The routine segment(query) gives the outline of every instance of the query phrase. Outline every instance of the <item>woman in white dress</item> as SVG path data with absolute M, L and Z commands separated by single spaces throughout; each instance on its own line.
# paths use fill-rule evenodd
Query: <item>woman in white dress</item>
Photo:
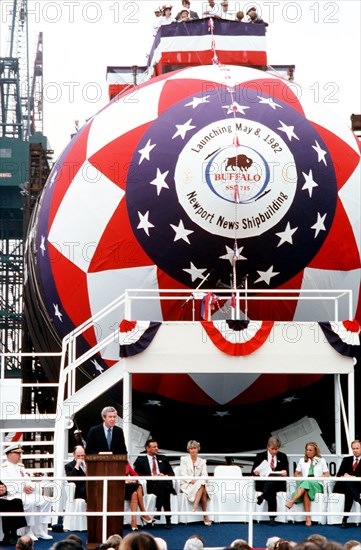
M 329 477 L 328 465 L 323 457 L 322 459 L 320 450 L 317 444 L 313 442 L 308 442 L 305 447 L 305 456 L 299 460 L 295 473 L 295 477 L 306 477 L 310 478 L 315 477 Z M 304 506 L 305 512 L 310 512 L 311 502 L 314 500 L 317 493 L 323 493 L 323 487 L 322 483 L 309 479 L 301 482 L 296 490 L 293 494 L 291 499 L 286 505 L 287 508 L 291 509 L 294 503 L 303 502 Z M 307 515 L 305 523 L 307 527 L 312 525 L 311 516 Z
M 188 455 L 181 458 L 180 467 L 181 465 L 181 476 L 190 477 L 190 480 L 182 480 L 180 486 L 181 491 L 186 494 L 188 499 L 193 505 L 193 511 L 197 512 L 199 504 L 205 514 L 207 511 L 207 504 L 209 497 L 207 490 L 206 480 L 200 478 L 208 476 L 207 469 L 206 460 L 199 457 L 198 453 L 200 449 L 200 443 L 194 440 L 188 442 L 187 447 Z M 204 516 L 204 524 L 210 526 L 212 522 L 211 522 L 206 514 Z

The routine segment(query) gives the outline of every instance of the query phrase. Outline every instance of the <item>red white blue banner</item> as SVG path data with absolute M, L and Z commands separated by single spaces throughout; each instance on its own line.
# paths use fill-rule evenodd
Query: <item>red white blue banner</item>
M 119 330 L 120 358 L 129 357 L 142 352 L 150 345 L 160 327 L 161 322 L 139 321 L 130 321 L 124 320 L 120 323 Z
M 255 66 L 267 66 L 265 30 L 264 25 L 257 25 L 232 21 L 220 20 L 214 20 L 213 31 L 211 35 L 208 19 L 203 19 L 180 24 L 176 23 L 159 27 L 149 58 L 148 67 L 153 68 L 155 75 L 161 75 L 163 66 L 206 65 L 211 65 L 216 49 L 218 61 L 223 64 Z
M 361 359 L 361 341 L 360 334 L 361 328 L 359 323 L 355 320 L 352 321 L 346 320 L 341 322 L 320 322 L 319 324 L 330 345 L 339 353 L 344 356 L 353 357 L 358 360 Z
M 237 321 L 229 320 L 224 320 L 220 321 L 202 321 L 202 325 L 207 334 L 216 347 L 221 351 L 227 354 L 237 356 L 249 355 L 255 351 L 263 345 L 267 339 L 274 325 L 274 321 L 255 321 L 241 320 Z

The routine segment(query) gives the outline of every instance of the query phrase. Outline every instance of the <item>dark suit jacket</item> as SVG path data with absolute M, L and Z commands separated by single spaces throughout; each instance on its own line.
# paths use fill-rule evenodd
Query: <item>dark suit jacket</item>
M 88 433 L 86 449 L 86 454 L 97 454 L 100 452 L 111 452 L 114 454 L 127 454 L 127 449 L 125 443 L 123 431 L 120 427 L 114 425 L 112 436 L 112 441 L 110 450 L 109 450 L 106 438 L 105 436 L 103 424 L 101 424 L 91 428 Z
M 80 476 L 85 477 L 86 473 L 81 469 L 75 469 L 76 461 L 74 460 L 65 465 L 65 473 L 67 477 L 72 477 L 72 476 L 76 477 Z M 73 481 L 75 484 L 75 498 L 80 498 L 86 500 L 86 481 Z
M 277 463 L 274 472 L 285 470 L 287 471 L 287 475 L 289 475 L 289 469 L 288 458 L 286 454 L 278 451 L 277 458 Z M 263 461 L 268 459 L 267 450 L 258 454 L 255 459 L 252 469 L 252 473 Z M 262 481 L 256 481 L 256 491 L 263 491 L 263 486 L 265 482 L 273 480 L 273 476 L 269 476 L 268 478 L 262 478 Z M 277 491 L 286 491 L 286 481 L 282 481 L 277 479 Z
M 134 463 L 134 468 L 139 476 L 151 476 L 152 474 L 149 464 L 148 455 L 143 455 L 138 457 Z M 173 476 L 175 475 L 167 457 L 163 455 L 156 455 L 156 459 L 158 464 L 159 472 L 169 476 Z M 156 487 L 160 482 L 151 481 L 147 481 L 147 493 L 157 494 L 157 490 Z M 170 493 L 176 494 L 176 491 L 174 490 L 172 481 L 168 480 L 169 481 L 164 481 Z
M 357 477 L 361 477 L 361 456 L 358 463 L 358 465 L 355 471 L 353 471 L 354 456 L 344 457 L 341 463 L 340 467 L 337 473 L 337 477 L 341 477 L 346 473 L 353 475 Z
M 347 495 L 349 493 L 352 499 L 359 498 L 360 490 L 360 481 L 350 479 L 350 481 L 346 483 L 340 481 L 336 483 L 333 489 L 333 492 Z M 354 456 L 350 456 L 344 458 L 341 463 L 340 467 L 337 473 L 337 477 L 342 477 L 346 473 L 357 477 L 361 477 L 361 459 L 359 459 L 358 466 L 354 472 L 353 469 Z

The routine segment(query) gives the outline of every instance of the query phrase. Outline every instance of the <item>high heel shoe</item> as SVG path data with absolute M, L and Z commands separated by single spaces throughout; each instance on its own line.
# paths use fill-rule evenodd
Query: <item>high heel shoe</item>
M 131 523 L 131 527 L 132 531 L 136 531 L 138 530 L 137 521 L 132 520 Z
M 295 502 L 291 500 L 291 502 L 290 500 L 287 504 L 286 502 L 286 506 L 285 504 L 286 508 L 291 509 L 293 506 Z
M 156 520 L 154 518 L 146 519 L 145 517 L 141 516 L 140 517 L 141 521 L 143 525 L 146 524 L 150 525 L 154 525 L 154 524 Z
M 211 522 L 208 517 L 207 515 L 204 519 L 204 525 L 209 526 L 213 525 L 212 524 L 212 520 Z

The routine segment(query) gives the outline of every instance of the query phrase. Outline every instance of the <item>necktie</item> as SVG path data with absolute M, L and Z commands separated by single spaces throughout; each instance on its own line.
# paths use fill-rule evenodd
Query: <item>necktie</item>
M 272 471 L 274 470 L 275 466 L 274 456 L 273 455 L 271 461 L 270 466 Z
M 157 458 L 153 457 L 152 466 L 152 475 L 156 476 L 157 474 L 157 468 L 156 459 Z
M 112 432 L 111 428 L 108 428 L 107 439 L 108 448 L 110 451 L 112 439 Z
M 356 470 L 358 465 L 358 460 L 360 459 L 356 458 L 355 459 L 353 466 L 353 471 L 354 471 Z

